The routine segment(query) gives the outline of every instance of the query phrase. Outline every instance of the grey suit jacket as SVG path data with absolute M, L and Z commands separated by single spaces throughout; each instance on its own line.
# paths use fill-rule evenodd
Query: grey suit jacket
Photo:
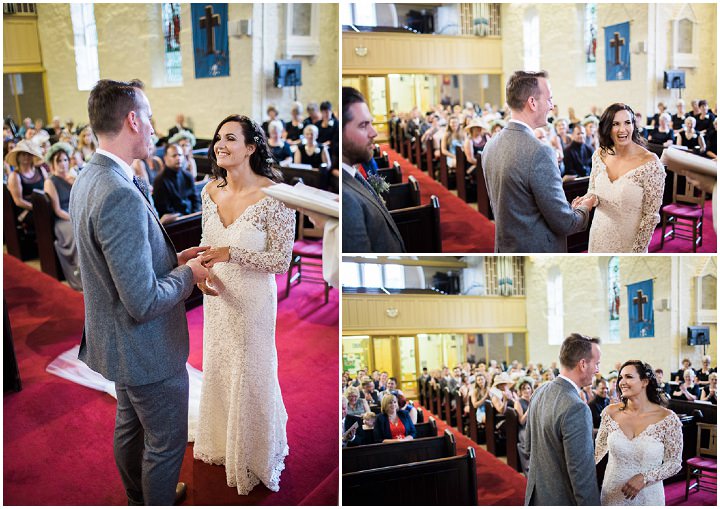
M 592 433 L 593 429 L 591 413 L 588 405 L 584 403 L 570 382 L 561 378 L 557 378 L 551 382 L 541 386 L 533 396 L 529 406 L 526 427 L 527 446 L 530 452 L 530 460 L 525 501 L 526 505 L 560 506 L 567 505 L 600 505 L 600 497 L 597 484 Z
M 400 253 L 405 252 L 404 243 L 395 223 L 386 207 L 379 202 L 372 193 L 346 171 L 342 169 L 342 205 L 343 209 L 342 220 L 342 251 L 346 253 Z
M 482 164 L 488 192 L 495 218 L 495 252 L 567 252 L 567 235 L 586 229 L 590 211 L 585 206 L 573 210 L 566 200 L 555 154 L 551 147 L 538 141 L 529 129 L 512 121 L 508 126 L 488 142 L 482 154 Z
M 189 339 L 184 304 L 193 287 L 192 270 L 186 266 L 178 267 L 175 249 L 150 205 L 119 166 L 106 156 L 95 154 L 80 173 L 71 191 L 69 209 L 77 247 L 85 300 L 85 332 L 79 356 L 89 367 L 111 380 L 130 385 L 143 385 L 166 379 L 184 368 L 189 352 Z

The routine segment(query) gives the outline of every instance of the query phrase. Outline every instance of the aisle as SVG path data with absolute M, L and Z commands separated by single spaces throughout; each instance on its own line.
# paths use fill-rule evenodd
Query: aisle
M 387 145 L 382 145 L 380 150 L 387 151 L 390 162 L 397 161 L 401 166 L 404 183 L 410 174 L 418 180 L 421 194 L 421 205 L 429 203 L 431 194 L 438 196 L 440 205 L 440 215 L 443 246 L 443 252 L 450 253 L 492 253 L 494 249 L 495 226 L 492 222 L 443 186 L 392 149 Z
M 20 393 L 4 393 L 4 500 L 4 505 L 126 505 L 124 491 L 113 459 L 112 440 L 115 415 L 115 400 L 110 396 L 48 374 L 44 369 L 57 356 L 80 342 L 83 320 L 82 295 L 10 256 L 4 255 L 4 297 L 7 302 L 23 389 Z M 258 486 L 245 498 L 225 485 L 224 468 L 192 460 L 192 445 L 188 444 L 180 478 L 190 486 L 185 505 L 337 505 L 339 479 L 337 441 L 337 424 L 340 418 L 335 387 L 337 382 L 338 292 L 332 290 L 329 304 L 322 306 L 322 286 L 303 284 L 291 290 L 290 299 L 279 300 L 277 336 L 280 383 L 289 417 L 288 436 L 290 451 L 278 494 Z M 202 368 L 202 307 L 187 312 L 191 341 L 189 362 L 195 367 Z M 252 401 L 248 401 L 248 411 L 252 411 Z M 311 375 L 313 384 L 305 383 Z

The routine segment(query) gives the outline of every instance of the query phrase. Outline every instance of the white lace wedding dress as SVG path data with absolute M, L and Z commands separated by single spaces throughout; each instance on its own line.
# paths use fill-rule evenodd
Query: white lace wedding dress
M 631 439 L 627 437 L 616 422 L 604 409 L 602 413 L 601 424 L 596 438 L 595 451 L 595 460 L 598 464 L 605 454 L 609 455 L 601 492 L 601 505 L 620 505 L 665 506 L 664 490 L 662 481 L 680 471 L 682 460 L 682 426 L 676 414 L 671 413 L 659 422 L 649 425 L 642 433 Z M 643 475 L 647 484 L 638 494 L 634 500 L 626 499 L 621 490 L 624 484 L 638 473 Z
M 665 178 L 665 171 L 659 160 L 655 159 L 631 170 L 613 182 L 609 178 L 606 166 L 597 150 L 592 157 L 592 167 L 588 192 L 597 196 L 600 201 L 595 211 L 589 237 L 589 252 L 615 253 L 634 252 L 638 253 L 647 252 L 653 232 L 660 219 L 659 211 L 662 201 Z
M 213 286 L 220 296 L 204 296 L 203 379 L 200 402 L 199 422 L 195 438 L 194 457 L 208 463 L 225 465 L 228 486 L 236 486 L 240 495 L 248 494 L 260 481 L 272 491 L 278 491 L 280 477 L 288 450 L 286 431 L 287 415 L 280 390 L 275 335 L 277 292 L 274 274 L 288 270 L 294 240 L 295 213 L 273 198 L 267 197 L 248 207 L 238 219 L 226 227 L 221 223 L 216 205 L 203 188 L 202 245 L 217 247 L 230 246 L 230 262 L 216 264 L 211 270 L 215 279 Z

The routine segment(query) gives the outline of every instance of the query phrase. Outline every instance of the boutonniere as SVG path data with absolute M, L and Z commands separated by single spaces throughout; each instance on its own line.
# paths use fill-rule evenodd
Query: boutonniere
M 387 182 L 381 175 L 377 174 L 369 174 L 367 180 L 370 185 L 383 202 L 383 204 L 386 204 L 382 195 L 388 191 L 390 186 Z

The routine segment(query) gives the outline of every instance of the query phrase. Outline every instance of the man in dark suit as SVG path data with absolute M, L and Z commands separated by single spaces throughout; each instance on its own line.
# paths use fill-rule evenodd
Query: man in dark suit
M 179 132 L 183 130 L 188 131 L 192 133 L 192 129 L 184 125 L 185 121 L 185 116 L 181 113 L 176 116 L 176 123 L 168 132 L 168 139 Z
M 114 456 L 130 505 L 171 505 L 184 495 L 185 485 L 178 480 L 188 438 L 188 374 L 186 369 L 189 341 L 184 302 L 196 283 L 205 281 L 209 273 L 197 257 L 205 248 L 191 248 L 178 254 L 130 167 L 134 159 L 147 159 L 152 143 L 151 109 L 140 81 L 123 82 L 101 79 L 92 90 L 88 102 L 90 123 L 99 141 L 99 148 L 83 169 L 72 188 L 69 209 L 77 246 L 85 303 L 85 328 L 78 358 L 116 384 L 117 404 L 114 439 Z
M 376 132 L 372 125 L 372 118 L 364 98 L 358 91 L 350 87 L 343 87 L 342 108 L 342 138 L 343 142 L 342 157 L 342 198 L 343 202 L 342 249 L 343 253 L 372 253 L 377 252 L 398 253 L 405 252 L 403 240 L 391 215 L 377 194 L 354 166 L 371 160 Z
M 590 210 L 595 203 L 595 197 L 584 199 L 574 210 L 566 200 L 554 148 L 536 139 L 532 130 L 546 125 L 547 114 L 553 107 L 551 88 L 545 72 L 534 73 L 517 71 L 510 78 L 506 87 L 507 102 L 512 112 L 512 117 L 508 125 L 488 142 L 482 154 L 482 165 L 489 197 L 495 216 L 495 251 L 500 253 L 515 252 L 567 252 L 567 235 L 584 230 L 587 226 Z
M 593 383 L 593 387 L 594 397 L 588 404 L 590 408 L 592 416 L 594 428 L 600 428 L 601 414 L 604 408 L 610 404 L 608 384 L 604 378 L 598 378 Z
M 183 152 L 179 145 L 173 143 L 167 147 L 163 160 L 166 168 L 158 174 L 154 182 L 153 197 L 159 215 L 174 214 L 180 216 L 190 214 L 201 210 L 201 201 L 195 189 L 194 179 L 190 173 L 182 169 L 184 158 Z

